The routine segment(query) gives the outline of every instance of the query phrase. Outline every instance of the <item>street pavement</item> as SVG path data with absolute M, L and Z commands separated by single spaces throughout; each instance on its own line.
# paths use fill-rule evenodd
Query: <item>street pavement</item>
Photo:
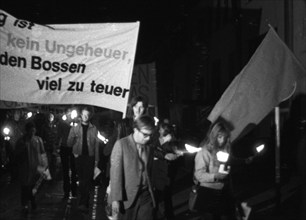
M 71 198 L 67 200 L 63 199 L 62 181 L 60 172 L 52 181 L 45 181 L 39 189 L 37 196 L 37 210 L 30 211 L 28 215 L 23 215 L 20 203 L 20 188 L 18 182 L 10 182 L 9 172 L 1 173 L 0 184 L 0 220 L 17 220 L 21 219 L 38 220 L 86 220 L 93 219 L 104 220 L 108 219 L 105 214 L 103 206 L 103 202 L 105 187 L 103 183 L 98 184 L 91 190 L 90 197 L 90 209 L 88 213 L 84 214 L 77 210 L 77 198 Z M 295 177 L 291 177 L 283 184 L 279 187 L 279 191 L 275 190 L 276 188 L 273 183 L 273 177 L 261 176 L 252 176 L 248 175 L 248 170 L 243 170 L 234 174 L 234 193 L 241 202 L 246 202 L 252 209 L 248 220 L 299 220 L 299 214 L 301 211 L 300 203 L 301 199 L 301 182 L 299 178 Z M 188 197 L 192 184 L 193 157 L 189 155 L 183 157 L 179 163 L 178 171 L 173 189 L 173 201 L 175 220 L 195 220 L 200 219 L 199 215 L 195 212 L 188 211 Z M 276 192 L 280 192 L 280 200 L 275 200 Z

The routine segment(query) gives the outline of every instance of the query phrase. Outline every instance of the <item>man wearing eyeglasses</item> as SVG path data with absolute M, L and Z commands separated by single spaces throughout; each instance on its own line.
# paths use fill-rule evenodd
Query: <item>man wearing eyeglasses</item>
M 134 122 L 132 134 L 117 141 L 114 146 L 111 156 L 110 181 L 110 199 L 112 203 L 112 209 L 113 217 L 119 217 L 119 219 L 127 220 L 131 219 L 148 220 L 153 219 L 153 209 L 155 205 L 155 202 L 151 185 L 150 176 L 150 170 L 152 165 L 153 155 L 153 149 L 147 144 L 155 130 L 154 119 L 146 115 L 138 117 Z

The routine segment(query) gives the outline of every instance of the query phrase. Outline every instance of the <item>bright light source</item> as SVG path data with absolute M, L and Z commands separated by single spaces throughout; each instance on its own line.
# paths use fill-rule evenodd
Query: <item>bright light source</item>
M 158 118 L 154 116 L 155 126 L 158 124 L 159 120 Z
M 65 121 L 67 120 L 67 115 L 65 113 L 62 117 L 62 120 Z
M 27 119 L 31 118 L 33 115 L 33 113 L 32 112 L 28 112 L 27 115 Z
M 73 119 L 77 117 L 77 115 L 78 115 L 76 110 L 72 110 L 71 113 L 71 119 Z
M 262 144 L 256 147 L 257 154 L 258 153 L 260 153 L 264 148 L 265 146 L 266 145 Z
M 9 136 L 5 136 L 4 139 L 5 140 L 9 141 L 10 139 L 10 137 Z
M 229 154 L 225 152 L 221 151 L 218 151 L 216 155 L 217 155 L 217 158 L 219 162 L 226 163 L 229 157 Z
M 202 149 L 200 148 L 199 148 L 192 146 L 188 144 L 185 144 L 185 147 L 188 153 L 195 153 L 200 151 Z
M 97 136 L 105 145 L 108 141 L 109 140 L 102 135 L 100 134 L 102 133 L 98 132 Z
M 3 130 L 4 135 L 9 135 L 10 131 L 11 130 L 7 127 L 6 126 Z

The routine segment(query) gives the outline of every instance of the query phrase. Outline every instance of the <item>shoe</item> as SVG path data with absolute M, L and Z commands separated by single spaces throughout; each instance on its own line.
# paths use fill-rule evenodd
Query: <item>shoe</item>
M 88 213 L 88 208 L 84 205 L 79 205 L 78 208 L 78 210 L 84 213 Z

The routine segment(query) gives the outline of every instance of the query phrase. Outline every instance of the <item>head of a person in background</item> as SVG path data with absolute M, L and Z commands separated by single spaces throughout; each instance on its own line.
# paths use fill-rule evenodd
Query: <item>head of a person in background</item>
M 214 147 L 217 150 L 229 150 L 230 138 L 230 133 L 229 129 L 225 124 L 221 122 L 216 122 L 218 123 L 212 124 L 210 131 L 209 129 L 208 137 L 208 141 L 209 145 Z
M 15 109 L 13 112 L 13 117 L 16 122 L 18 122 L 20 120 L 22 113 L 23 112 L 19 109 Z
M 140 116 L 146 113 L 147 112 L 148 104 L 146 100 L 141 96 L 135 96 L 137 97 L 133 97 L 130 103 L 130 106 L 132 110 L 132 116 L 134 120 L 138 118 Z
M 30 139 L 31 138 L 36 134 L 36 124 L 35 126 L 34 122 L 30 121 L 31 122 L 27 122 L 25 125 L 25 136 Z
M 173 133 L 173 129 L 171 125 L 169 123 L 161 122 L 159 125 L 159 131 L 160 137 L 164 137 L 168 135 L 168 134 L 172 135 Z
M 144 145 L 145 144 L 149 141 L 153 134 L 155 129 L 155 122 L 153 118 L 147 115 L 142 115 L 135 119 L 133 126 L 133 135 L 134 141 L 138 144 Z
M 85 125 L 88 125 L 91 118 L 93 114 L 93 111 L 91 107 L 87 106 L 86 106 L 82 108 L 81 111 L 80 118 L 81 116 L 81 123 Z
M 53 113 L 49 113 L 47 117 L 48 121 L 49 124 L 55 123 L 54 122 L 55 117 Z

